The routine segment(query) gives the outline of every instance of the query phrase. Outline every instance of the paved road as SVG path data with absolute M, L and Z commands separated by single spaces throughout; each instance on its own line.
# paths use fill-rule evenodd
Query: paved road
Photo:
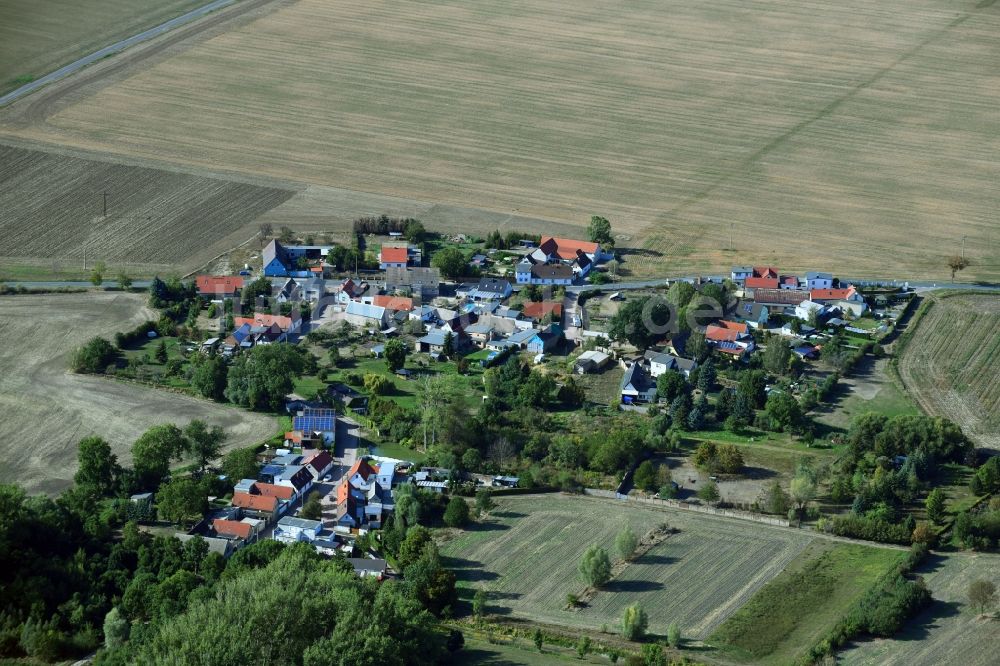
M 48 289 L 71 288 L 96 288 L 90 281 L 12 281 L 10 282 L 3 282 L 6 286 L 13 287 L 18 287 L 22 286 L 28 289 Z M 144 289 L 150 287 L 151 280 L 137 280 L 132 282 L 132 288 L 137 288 Z M 119 288 L 117 280 L 104 280 L 100 286 L 102 288 Z
M 215 1 L 149 29 L 96 51 L 12 91 L 0 98 L 0 106 L 6 105 L 48 84 L 66 77 L 104 58 L 120 52 L 131 46 L 151 39 L 223 7 L 233 4 L 237 0 L 215 0 Z

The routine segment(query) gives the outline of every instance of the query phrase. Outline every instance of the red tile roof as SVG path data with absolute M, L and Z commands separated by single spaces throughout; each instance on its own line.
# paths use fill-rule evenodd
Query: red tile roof
M 729 330 L 733 330 L 739 333 L 744 334 L 748 333 L 748 326 L 746 323 L 736 322 L 725 320 L 721 320 L 716 323 L 716 326 Z
M 733 341 L 737 340 L 740 334 L 739 331 L 715 325 L 709 325 L 706 329 L 705 336 L 706 340 L 717 341 L 715 342 L 726 341 Z
M 238 537 L 244 539 L 249 538 L 252 532 L 252 525 L 239 521 L 220 519 L 215 519 L 212 524 L 214 530 L 221 535 Z
M 525 316 L 534 319 L 540 319 L 551 312 L 554 317 L 558 318 L 562 316 L 562 303 L 554 301 L 542 301 L 538 302 L 529 302 L 524 305 L 522 312 Z
M 303 432 L 296 430 L 285 432 L 284 439 L 287 441 L 291 441 L 295 443 L 301 443 L 303 436 Z
M 762 278 L 772 278 L 776 279 L 779 277 L 778 270 L 775 268 L 767 266 L 755 266 L 753 269 L 753 277 Z
M 554 256 L 562 260 L 571 260 L 576 259 L 578 249 L 588 254 L 596 254 L 598 247 L 597 243 L 562 238 L 550 237 L 543 237 L 539 246 L 546 254 Z
M 272 512 L 276 509 L 278 498 L 273 496 L 259 495 L 252 495 L 248 493 L 235 493 L 232 501 L 232 505 L 237 507 L 259 511 Z
M 745 287 L 752 289 L 756 289 L 760 288 L 765 289 L 777 289 L 779 286 L 779 281 L 777 277 L 748 277 L 745 281 Z
M 275 324 L 283 331 L 289 331 L 292 325 L 292 319 L 289 317 L 276 315 L 262 314 L 258 313 L 251 317 L 234 317 L 234 326 L 237 328 L 246 323 L 252 326 L 259 326 L 268 327 Z
M 291 487 L 259 482 L 255 482 L 254 487 L 259 495 L 266 497 L 271 497 L 284 500 L 290 500 L 294 495 L 294 489 Z
M 380 262 L 385 263 L 406 263 L 408 260 L 408 249 L 405 247 L 392 247 L 382 246 L 380 254 Z
M 243 287 L 244 281 L 242 277 L 238 276 L 196 276 L 196 286 L 199 294 L 206 295 L 231 295 Z
M 375 473 L 371 466 L 363 459 L 359 459 L 353 465 L 346 476 L 348 480 L 358 472 L 367 482 L 368 477 Z
M 376 295 L 373 299 L 373 305 L 386 308 L 390 310 L 407 312 L 413 309 L 413 302 L 411 298 L 405 297 L 386 295 Z
M 796 305 L 810 298 L 810 293 L 807 291 L 787 289 L 756 289 L 754 292 L 754 302 L 770 305 Z
M 337 503 L 341 504 L 347 500 L 349 495 L 349 485 L 346 477 L 345 480 L 338 485 L 336 491 L 336 495 Z
M 857 293 L 855 288 L 853 286 L 841 289 L 814 289 L 810 291 L 810 299 L 814 301 L 835 300 L 847 300 Z

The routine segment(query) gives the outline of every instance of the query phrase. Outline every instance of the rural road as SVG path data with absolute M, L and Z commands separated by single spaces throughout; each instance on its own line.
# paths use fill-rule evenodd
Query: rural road
M 0 108 L 48 84 L 64 78 L 102 59 L 120 52 L 136 44 L 147 41 L 223 7 L 233 4 L 237 0 L 215 0 L 215 1 L 120 41 L 100 49 L 18 88 L 0 97 Z

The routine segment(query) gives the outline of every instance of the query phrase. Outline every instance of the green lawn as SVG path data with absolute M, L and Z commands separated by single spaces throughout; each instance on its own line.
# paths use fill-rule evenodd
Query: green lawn
M 905 556 L 905 551 L 818 540 L 809 545 L 785 570 L 769 583 L 710 636 L 707 642 L 727 658 L 743 662 L 770 664 L 791 664 L 835 625 L 853 602 L 887 570 Z

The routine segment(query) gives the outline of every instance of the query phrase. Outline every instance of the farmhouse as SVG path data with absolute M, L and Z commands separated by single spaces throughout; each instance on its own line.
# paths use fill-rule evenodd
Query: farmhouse
M 306 445 L 320 445 L 327 446 L 333 443 L 335 439 L 336 423 L 336 411 L 329 408 L 319 408 L 307 407 L 298 413 L 293 419 L 293 429 L 302 433 L 301 444 Z
M 483 277 L 478 284 L 469 294 L 470 298 L 479 301 L 483 300 L 488 301 L 492 300 L 499 301 L 508 298 L 512 292 L 512 286 L 509 281 L 504 279 Z
M 385 284 L 386 291 L 394 292 L 409 291 L 415 295 L 419 294 L 421 298 L 426 299 L 437 297 L 439 293 L 440 279 L 440 274 L 437 268 L 409 267 L 390 267 L 386 269 Z
M 232 298 L 239 294 L 244 285 L 244 281 L 242 277 L 238 276 L 203 276 L 196 276 L 196 287 L 199 295 L 205 297 L 217 299 Z
M 810 292 L 802 290 L 774 288 L 776 289 L 754 289 L 753 294 L 754 302 L 769 306 L 780 306 L 781 308 L 792 307 L 810 298 Z
M 413 310 L 414 306 L 413 299 L 408 297 L 387 295 L 375 295 L 372 300 L 372 304 L 378 307 L 382 307 L 392 312 L 404 312 L 408 313 Z
M 379 254 L 380 270 L 386 270 L 389 268 L 404 268 L 408 265 L 409 259 L 409 252 L 407 247 L 392 247 L 383 245 Z
M 757 329 L 765 327 L 770 320 L 771 314 L 770 308 L 765 304 L 748 300 L 744 300 L 737 304 L 734 314 L 735 319 L 746 324 L 752 328 Z
M 562 316 L 563 303 L 556 301 L 539 301 L 537 302 L 529 302 L 525 304 L 522 310 L 523 315 L 528 318 L 536 321 L 550 315 L 554 321 L 560 321 Z
M 285 516 L 278 521 L 277 526 L 274 532 L 274 539 L 286 543 L 295 543 L 300 541 L 311 542 L 317 538 L 322 530 L 322 523 L 318 521 L 289 516 Z
M 807 272 L 805 276 L 806 282 L 806 286 L 809 290 L 824 289 L 828 289 L 832 288 L 833 282 L 833 277 L 831 273 L 811 272 Z
M 644 355 L 644 359 L 648 362 L 650 375 L 654 378 L 658 377 L 668 371 L 675 371 L 681 373 L 686 377 L 689 377 L 691 372 L 697 367 L 697 362 L 667 353 L 659 352 L 652 350 L 647 350 Z

